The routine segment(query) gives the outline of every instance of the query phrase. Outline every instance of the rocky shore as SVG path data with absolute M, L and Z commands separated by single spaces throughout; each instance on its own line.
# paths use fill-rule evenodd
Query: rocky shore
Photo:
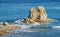
M 48 18 L 46 17 L 48 17 L 45 9 L 43 6 L 38 6 L 38 8 L 36 9 L 32 7 L 29 12 L 29 14 L 28 18 L 25 19 L 21 22 L 25 23 L 34 24 L 34 22 L 37 22 L 41 24 L 41 23 L 52 22 L 53 22 L 53 20 Z M 6 27 L 0 28 L 0 35 L 6 34 L 7 32 L 7 34 L 10 33 L 9 30 L 20 28 L 22 27 L 14 24 L 9 25 L 7 22 L 1 22 L 2 25 Z

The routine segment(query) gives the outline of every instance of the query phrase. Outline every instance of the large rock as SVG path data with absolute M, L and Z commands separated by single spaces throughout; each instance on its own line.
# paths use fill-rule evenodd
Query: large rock
M 38 19 L 39 17 L 40 21 L 44 21 L 48 18 L 47 17 L 46 11 L 43 6 L 38 6 L 38 11 L 39 15 Z
M 25 18 L 23 22 L 26 23 L 32 23 L 36 22 L 43 23 L 48 22 L 52 22 L 53 20 L 47 18 L 47 14 L 45 8 L 42 6 L 38 6 L 38 9 L 32 8 L 30 9 L 28 18 L 26 20 Z

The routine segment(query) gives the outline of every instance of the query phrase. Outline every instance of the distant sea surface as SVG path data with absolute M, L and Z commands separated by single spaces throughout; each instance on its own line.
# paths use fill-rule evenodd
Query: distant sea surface
M 10 4 L 6 3 L 0 3 L 0 22 L 15 22 L 17 20 L 23 20 L 23 19 L 28 17 L 29 13 L 29 10 L 33 7 L 37 8 L 40 4 L 41 5 L 45 7 L 48 17 L 49 18 L 55 20 L 56 20 L 56 22 L 48 23 L 44 26 L 60 26 L 60 2 L 48 2 L 50 3 L 45 2 L 47 3 L 43 3 L 29 4 L 16 4 L 8 3 Z M 28 28 L 26 29 L 17 29 L 18 31 L 14 33 L 10 34 L 6 34 L 0 37 L 60 37 L 60 29 L 47 29 L 33 28 Z M 15 30 L 11 32 L 17 31 Z M 41 25 L 37 26 L 38 27 Z M 20 31 L 21 31 L 21 32 L 20 33 Z

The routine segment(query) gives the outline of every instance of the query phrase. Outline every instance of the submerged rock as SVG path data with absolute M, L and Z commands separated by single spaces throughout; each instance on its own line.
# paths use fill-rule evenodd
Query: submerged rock
M 23 22 L 26 23 L 31 23 L 31 24 L 35 22 L 42 23 L 48 22 L 52 22 L 53 20 L 47 18 L 47 14 L 45 8 L 42 6 L 38 6 L 38 9 L 32 8 L 30 9 L 28 18 L 24 19 Z

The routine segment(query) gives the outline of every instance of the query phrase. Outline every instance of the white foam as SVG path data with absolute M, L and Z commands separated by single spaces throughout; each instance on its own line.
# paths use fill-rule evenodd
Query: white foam
M 60 26 L 54 26 L 51 28 L 60 28 Z
M 32 26 L 26 25 L 21 25 L 21 28 L 30 28 Z
M 27 32 L 35 32 L 35 31 L 28 28 L 29 29 L 24 28 L 22 29 L 16 29 L 9 32 L 16 33 Z
M 32 24 L 20 22 L 24 20 L 18 20 L 13 23 L 25 25 L 27 24 L 28 25 L 32 25 Z M 33 26 L 34 25 L 41 25 L 37 22 L 34 22 Z
M 37 22 L 34 22 L 34 25 L 41 25 Z
M 22 23 L 20 22 L 22 21 L 18 20 L 13 23 Z

